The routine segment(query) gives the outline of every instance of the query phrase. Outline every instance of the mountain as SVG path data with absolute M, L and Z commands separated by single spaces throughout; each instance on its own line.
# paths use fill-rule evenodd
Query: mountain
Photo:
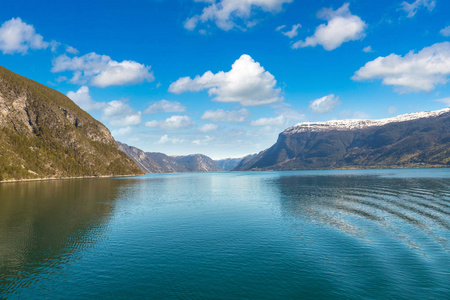
M 396 168 L 419 167 L 450 167 L 450 107 L 439 111 L 413 113 L 386 119 L 376 120 L 344 120 L 310 123 L 300 123 L 287 129 L 280 134 L 276 143 L 250 160 L 242 161 L 234 170 L 238 171 L 249 170 L 286 170 L 319 169 L 366 168 Z
M 66 96 L 52 89 L 0 67 L 0 180 L 8 180 L 89 176 L 135 175 L 142 173 L 135 163 L 120 151 L 109 131 L 106 127 L 80 108 Z
M 252 154 L 243 157 L 237 158 L 227 158 L 218 160 L 214 160 L 214 162 L 226 171 L 230 171 L 232 170 L 241 163 L 244 159 L 248 159 L 253 157 L 257 155 L 256 154 Z
M 218 172 L 225 171 L 210 158 L 201 154 L 195 154 L 183 156 L 169 156 L 163 153 L 151 152 L 145 152 L 139 149 L 117 141 L 120 150 L 127 154 L 132 159 L 133 159 L 143 172 L 148 173 L 171 173 L 194 172 Z

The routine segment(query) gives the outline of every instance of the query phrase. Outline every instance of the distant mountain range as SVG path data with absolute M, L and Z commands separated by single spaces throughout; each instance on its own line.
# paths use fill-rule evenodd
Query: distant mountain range
M 93 176 L 134 175 L 142 173 L 135 163 L 119 150 L 108 129 L 80 108 L 66 96 L 52 89 L 0 67 L 0 181 L 7 180 Z
M 232 170 L 240 164 L 244 159 L 248 159 L 253 157 L 257 155 L 258 154 L 253 154 L 238 158 L 227 158 L 218 160 L 214 160 L 216 163 L 218 165 L 226 171 L 230 171 Z
M 450 107 L 439 111 L 414 113 L 380 120 L 343 120 L 309 123 L 300 123 L 287 129 L 280 134 L 276 143 L 271 147 L 252 158 L 243 160 L 233 171 L 260 170 L 287 170 L 320 169 L 371 168 L 443 167 L 450 167 Z
M 163 153 L 151 152 L 145 152 L 137 148 L 117 141 L 118 148 L 134 160 L 144 173 L 171 173 L 194 172 L 220 172 L 225 170 L 219 166 L 209 157 L 201 154 L 196 154 L 181 156 L 169 156 Z

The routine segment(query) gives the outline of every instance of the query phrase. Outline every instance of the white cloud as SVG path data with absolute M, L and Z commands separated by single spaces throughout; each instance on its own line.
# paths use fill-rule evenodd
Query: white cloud
M 309 108 L 315 113 L 318 113 L 323 114 L 332 112 L 335 108 L 341 104 L 338 97 L 333 94 L 332 94 L 325 96 L 310 102 Z
M 293 25 L 291 30 L 284 32 L 282 32 L 282 34 L 290 38 L 293 38 L 298 35 L 298 28 L 302 27 L 301 26 L 301 24 L 295 24 L 297 25 Z
M 127 127 L 120 128 L 116 130 L 112 130 L 111 133 L 114 137 L 126 137 L 130 135 L 133 131 L 132 127 L 129 126 Z
M 98 110 L 102 112 L 101 120 L 113 126 L 117 126 L 122 127 L 139 125 L 142 121 L 142 113 L 130 107 L 125 100 L 115 100 L 108 102 L 97 102 L 91 97 L 89 89 L 87 86 L 81 86 L 76 92 L 70 91 L 66 95 L 84 110 L 89 111 L 94 111 Z
M 368 53 L 373 52 L 373 50 L 371 46 L 367 46 L 363 48 L 363 52 Z
M 219 128 L 218 125 L 211 123 L 207 123 L 209 124 L 205 124 L 199 127 L 198 130 L 201 132 L 210 132 L 215 131 Z
M 19 53 L 26 54 L 29 49 L 45 49 L 51 45 L 51 43 L 44 41 L 42 35 L 36 33 L 34 27 L 22 21 L 21 18 L 12 18 L 11 20 L 4 22 L 0 28 L 0 49 L 3 54 L 10 54 Z M 56 45 L 56 42 L 52 42 L 52 46 L 52 47 Z
M 216 96 L 211 100 L 221 102 L 238 102 L 243 106 L 253 106 L 269 104 L 284 100 L 280 95 L 281 89 L 275 87 L 277 83 L 273 75 L 264 69 L 259 63 L 254 61 L 250 56 L 244 54 L 239 59 L 234 62 L 230 71 L 226 72 L 221 71 L 215 74 L 210 71 L 208 71 L 201 76 L 197 75 L 194 79 L 187 77 L 180 78 L 169 86 L 169 91 L 178 94 L 189 91 L 195 92 L 207 89 L 210 96 Z
M 388 114 L 393 114 L 397 112 L 397 108 L 394 106 L 390 106 L 387 111 Z
M 88 83 L 95 86 L 104 87 L 115 85 L 121 85 L 134 84 L 146 81 L 153 81 L 154 79 L 153 72 L 150 71 L 150 66 L 143 65 L 134 61 L 126 60 L 119 62 L 112 60 L 109 56 L 97 54 L 93 52 L 83 56 L 70 58 L 65 54 L 56 57 L 53 61 L 53 65 L 52 72 L 73 71 L 72 83 L 84 84 Z
M 291 108 L 283 107 L 276 110 L 276 112 L 278 115 L 277 117 L 261 118 L 251 122 L 250 125 L 253 126 L 264 127 L 263 131 L 258 131 L 255 133 L 262 133 L 266 130 L 270 131 L 271 129 L 273 132 L 273 127 L 283 128 L 287 128 L 287 127 L 300 122 L 306 120 L 305 114 Z
M 155 128 L 159 128 L 167 130 L 174 130 L 185 129 L 193 127 L 195 125 L 193 121 L 190 117 L 186 116 L 173 115 L 165 120 L 159 121 L 154 120 L 148 122 L 144 125 L 147 127 Z
M 450 42 L 444 42 L 442 43 L 437 43 L 418 52 L 411 51 L 403 57 L 396 54 L 391 54 L 385 57 L 379 57 L 372 61 L 368 62 L 355 73 L 352 79 L 360 81 L 371 79 L 382 79 L 382 83 L 386 85 L 391 85 L 397 88 L 401 92 L 424 91 L 431 91 L 439 84 L 445 84 L 450 73 Z
M 82 86 L 76 92 L 70 91 L 66 95 L 84 110 L 88 111 L 99 110 L 104 108 L 108 105 L 107 104 L 103 102 L 97 102 L 93 100 L 89 92 L 89 88 L 86 86 Z
M 450 35 L 450 26 L 448 26 L 440 30 L 441 35 L 446 36 L 444 37 L 449 37 Z
M 149 114 L 153 114 L 163 112 L 184 112 L 186 111 L 186 107 L 180 103 L 175 101 L 173 101 L 161 100 L 150 105 L 144 112 L 144 113 Z
M 205 111 L 201 118 L 201 119 L 208 120 L 216 122 L 243 122 L 250 116 L 250 112 L 247 109 L 243 108 L 242 109 L 233 111 L 224 111 L 223 109 L 219 109 L 215 111 L 211 110 L 209 110 Z
M 323 46 L 325 50 L 331 51 L 341 46 L 344 42 L 353 41 L 361 39 L 365 36 L 366 23 L 358 16 L 352 15 L 349 9 L 349 3 L 345 3 L 342 7 L 335 11 L 331 9 L 323 9 L 318 13 L 318 17 L 328 21 L 326 25 L 322 24 L 317 27 L 313 36 L 308 37 L 303 41 L 299 41 L 293 44 L 291 48 L 301 48 L 310 46 L 314 47 L 319 44 Z
M 102 116 L 102 120 L 107 122 L 113 126 L 132 126 L 139 125 L 142 121 L 142 113 L 131 108 L 125 101 L 121 100 L 114 100 L 107 103 L 103 110 Z
M 167 135 L 163 135 L 155 144 L 180 144 L 185 143 L 185 140 L 176 138 L 171 138 Z
M 71 46 L 67 45 L 66 48 L 66 52 L 76 55 L 80 52 L 75 48 Z
M 281 115 L 277 117 L 263 118 L 261 118 L 251 122 L 250 125 L 253 126 L 277 126 L 284 125 L 286 121 L 286 118 L 282 115 Z
M 281 25 L 277 27 L 276 26 L 276 31 L 280 31 L 286 27 L 286 25 Z
M 203 8 L 202 13 L 187 19 L 184 24 L 184 27 L 189 30 L 194 30 L 199 24 L 213 22 L 221 29 L 227 31 L 236 28 L 244 29 L 255 25 L 256 19 L 251 18 L 260 11 L 274 13 L 281 12 L 283 4 L 292 2 L 292 0 L 229 0 L 209 1 L 200 1 L 196 0 L 196 2 L 205 2 L 207 5 Z
M 204 139 L 200 139 L 194 140 L 192 142 L 193 144 L 201 146 L 208 145 L 211 140 L 212 142 L 213 138 L 209 136 L 205 136 L 205 138 Z
M 449 106 L 450 106 L 450 97 L 445 97 L 447 98 L 443 98 L 435 100 L 436 101 L 441 102 Z
M 423 6 L 427 8 L 430 12 L 434 9 L 436 2 L 435 0 L 417 0 L 411 3 L 405 2 L 407 1 L 402 2 L 401 7 L 406 13 L 407 11 L 407 17 L 410 18 L 414 16 L 417 12 L 418 9 Z

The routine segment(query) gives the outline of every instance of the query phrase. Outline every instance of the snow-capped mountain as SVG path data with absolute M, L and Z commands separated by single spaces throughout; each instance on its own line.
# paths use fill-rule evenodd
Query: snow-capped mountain
M 312 132 L 316 132 L 334 130 L 353 130 L 385 125 L 390 123 L 394 123 L 411 121 L 423 118 L 428 118 L 437 117 L 443 114 L 450 112 L 450 108 L 447 108 L 435 111 L 430 111 L 420 112 L 405 114 L 389 118 L 374 120 L 351 119 L 345 120 L 333 120 L 322 122 L 304 122 L 296 124 L 289 128 L 284 131 L 285 134 L 291 134 L 308 131 Z
M 340 120 L 310 123 L 300 123 L 287 129 L 280 134 L 276 143 L 253 158 L 242 162 L 233 170 L 288 170 L 311 169 L 358 168 L 395 168 L 418 167 L 450 167 L 450 107 L 439 111 L 413 113 L 380 120 Z

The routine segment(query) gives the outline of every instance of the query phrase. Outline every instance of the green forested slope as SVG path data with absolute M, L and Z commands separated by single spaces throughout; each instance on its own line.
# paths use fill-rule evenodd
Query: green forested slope
M 56 177 L 129 175 L 142 173 L 135 163 L 119 150 L 108 129 L 80 108 L 66 96 L 52 89 L 0 67 L 0 180 L 26 179 Z

